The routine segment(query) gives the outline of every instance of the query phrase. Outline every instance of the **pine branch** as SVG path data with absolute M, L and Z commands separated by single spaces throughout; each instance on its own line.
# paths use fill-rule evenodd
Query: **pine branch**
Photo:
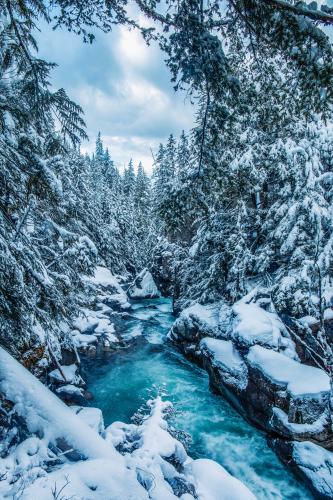
M 309 8 L 302 6 L 300 1 L 299 4 L 293 5 L 288 2 L 284 0 L 265 0 L 264 3 L 269 4 L 278 9 L 285 11 L 290 12 L 299 16 L 304 16 L 309 18 L 315 21 L 328 25 L 333 23 L 333 15 L 332 15 L 321 10 L 313 10 Z

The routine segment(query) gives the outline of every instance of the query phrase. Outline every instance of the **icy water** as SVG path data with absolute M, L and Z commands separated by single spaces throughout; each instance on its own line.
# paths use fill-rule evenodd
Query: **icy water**
M 175 427 L 190 434 L 192 441 L 188 450 L 192 458 L 204 457 L 214 459 L 222 465 L 231 473 L 245 483 L 259 499 L 308 499 L 312 498 L 305 488 L 283 466 L 268 446 L 264 435 L 246 422 L 238 414 L 223 398 L 210 392 L 208 388 L 208 378 L 205 372 L 186 360 L 171 346 L 165 342 L 166 335 L 174 319 L 171 313 L 171 302 L 167 299 L 157 299 L 132 303 L 132 314 L 135 318 L 124 320 L 119 325 L 126 337 L 137 337 L 137 341 L 128 349 L 118 351 L 106 360 L 92 361 L 87 365 L 88 386 L 94 397 L 93 405 L 102 409 L 106 425 L 118 420 L 128 422 L 137 409 L 158 389 L 162 389 L 167 395 L 167 399 L 173 402 L 177 411 L 171 423 Z

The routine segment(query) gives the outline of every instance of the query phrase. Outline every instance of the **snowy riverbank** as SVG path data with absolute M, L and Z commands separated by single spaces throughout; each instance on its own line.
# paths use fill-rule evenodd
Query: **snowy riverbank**
M 172 409 L 172 405 L 157 398 L 148 402 L 146 414 L 135 424 L 116 422 L 105 429 L 100 411 L 92 408 L 86 409 L 79 406 L 68 407 L 56 394 L 76 396 L 85 384 L 78 371 L 79 352 L 91 353 L 91 348 L 100 345 L 109 349 L 125 341 L 117 334 L 110 318 L 110 306 L 105 305 L 110 299 L 120 315 L 129 307 L 124 293 L 116 280 L 106 269 L 99 268 L 91 281 L 97 292 L 95 304 L 96 309 L 84 309 L 81 316 L 75 320 L 73 330 L 69 330 L 76 347 L 75 360 L 67 358 L 71 363 L 61 363 L 50 372 L 49 379 L 57 394 L 52 392 L 2 348 L 0 348 L 0 380 L 1 410 L 11 424 L 7 442 L 7 450 L 3 446 L 0 462 L 0 497 L 11 498 L 52 500 L 60 495 L 65 498 L 106 500 L 149 499 L 163 500 L 172 498 L 209 500 L 214 499 L 254 499 L 253 494 L 238 480 L 233 477 L 218 463 L 207 459 L 193 460 L 188 456 L 182 443 L 169 433 L 167 418 Z
M 331 466 L 333 455 L 330 451 L 332 445 L 333 437 L 329 415 L 330 382 L 328 376 L 322 369 L 302 363 L 298 354 L 298 347 L 279 318 L 270 308 L 269 302 L 256 290 L 231 307 L 222 302 L 204 306 L 195 304 L 183 311 L 172 327 L 169 337 L 187 357 L 205 368 L 209 374 L 211 386 L 232 403 L 243 416 L 268 433 L 272 438 L 270 442 L 279 457 L 304 479 L 318 498 L 331 498 L 333 494 L 333 478 Z

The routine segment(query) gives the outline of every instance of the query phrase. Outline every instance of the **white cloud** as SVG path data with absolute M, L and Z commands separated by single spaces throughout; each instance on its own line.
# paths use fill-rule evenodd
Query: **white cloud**
M 119 36 L 117 45 L 117 49 L 115 52 L 116 57 L 122 66 L 134 67 L 138 66 L 147 65 L 149 62 L 150 55 L 149 53 L 150 51 L 142 37 L 138 31 L 134 30 L 129 30 L 122 26 L 119 30 Z
M 112 156 L 119 165 L 127 163 L 132 156 L 136 165 L 141 159 L 148 169 L 152 163 L 150 148 L 157 149 L 159 142 L 165 142 L 170 133 L 178 135 L 182 129 L 188 130 L 193 124 L 193 108 L 189 103 L 183 104 L 184 95 L 174 92 L 162 59 L 162 55 L 157 45 L 147 46 L 139 33 L 133 30 L 129 31 L 124 27 L 116 27 L 112 33 L 104 34 L 99 31 L 95 42 L 91 45 L 84 44 L 79 37 L 65 31 L 52 31 L 48 26 L 42 25 L 42 33 L 38 34 L 41 57 L 57 62 L 59 66 L 53 73 L 52 81 L 56 88 L 64 87 L 71 98 L 81 105 L 85 113 L 85 120 L 90 141 L 82 146 L 83 151 L 93 151 L 97 133 L 101 131 L 105 143 L 110 149 Z

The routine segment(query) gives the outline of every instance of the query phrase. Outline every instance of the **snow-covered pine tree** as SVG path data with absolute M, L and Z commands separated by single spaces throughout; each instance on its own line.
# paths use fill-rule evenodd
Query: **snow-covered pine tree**
M 332 248 L 332 211 L 331 207 L 332 191 L 332 158 L 327 153 L 328 131 L 322 122 L 314 122 L 310 124 L 299 124 L 297 132 L 290 133 L 290 138 L 284 141 L 278 140 L 267 152 L 267 159 L 271 184 L 269 191 L 269 204 L 263 226 L 263 243 L 258 249 L 257 268 L 262 272 L 269 272 L 275 276 L 273 293 L 274 301 L 278 310 L 298 317 L 309 314 L 319 317 L 324 304 L 320 304 L 319 298 L 331 284 Z
M 135 177 L 136 179 L 133 162 L 132 158 L 129 162 L 128 167 L 124 169 L 123 182 L 123 191 L 125 195 L 132 198 L 134 194 L 135 188 Z

